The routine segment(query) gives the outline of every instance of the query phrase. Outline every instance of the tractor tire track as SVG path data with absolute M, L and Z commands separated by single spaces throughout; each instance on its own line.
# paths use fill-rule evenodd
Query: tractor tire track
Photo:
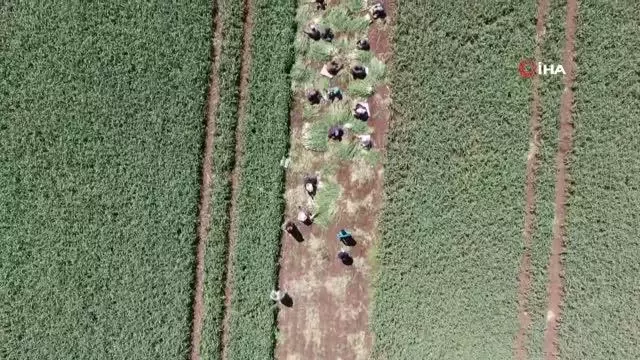
M 553 227 L 553 237 L 548 271 L 549 275 L 547 294 L 548 303 L 547 320 L 544 337 L 544 347 L 545 359 L 554 360 L 558 357 L 558 330 L 560 322 L 561 307 L 564 295 L 564 286 L 563 279 L 564 273 L 562 255 L 565 250 L 565 238 L 566 234 L 565 227 L 569 184 L 569 158 L 572 152 L 573 138 L 573 125 L 572 112 L 574 100 L 573 88 L 576 70 L 575 55 L 575 43 L 578 8 L 577 0 L 567 0 L 567 12 L 565 22 L 565 45 L 563 53 L 563 66 L 566 72 L 563 80 L 564 90 L 561 98 L 560 115 L 559 140 L 558 151 L 556 155 L 555 216 Z
M 222 323 L 221 350 L 221 359 L 225 360 L 229 358 L 229 351 L 228 347 L 230 336 L 231 308 L 234 283 L 234 274 L 233 269 L 235 254 L 235 248 L 238 231 L 238 223 L 237 219 L 238 215 L 237 204 L 239 192 L 240 176 L 240 172 L 243 162 L 245 144 L 244 131 L 246 127 L 246 121 L 248 98 L 249 80 L 251 61 L 251 48 L 253 28 L 254 6 L 253 0 L 244 0 L 243 29 L 242 62 L 240 72 L 238 119 L 236 130 L 235 160 L 231 180 L 230 225 L 228 239 L 228 249 L 226 263 L 224 314 Z
M 212 42 L 211 57 L 212 61 L 206 107 L 205 134 L 202 165 L 200 197 L 197 231 L 196 264 L 191 337 L 190 350 L 190 360 L 200 360 L 200 353 L 204 316 L 204 292 L 205 262 L 206 248 L 211 216 L 210 208 L 211 204 L 213 158 L 213 146 L 216 129 L 216 114 L 220 100 L 220 90 L 218 74 L 222 43 L 222 24 L 220 7 L 214 2 L 215 15 L 213 22 L 214 33 Z
M 530 145 L 526 164 L 524 228 L 523 235 L 524 251 L 520 263 L 518 281 L 518 312 L 519 328 L 514 342 L 515 356 L 517 360 L 526 360 L 528 356 L 526 347 L 528 334 L 531 323 L 529 304 L 529 296 L 532 285 L 531 271 L 532 263 L 532 250 L 533 236 L 536 226 L 536 181 L 538 169 L 540 162 L 540 146 L 542 134 L 542 126 L 541 122 L 542 110 L 540 91 L 541 82 L 539 76 L 534 76 L 532 80 L 532 99 L 530 125 Z M 549 0 L 539 0 L 537 7 L 535 61 L 542 61 L 542 45 L 545 33 L 545 20 L 549 7 Z

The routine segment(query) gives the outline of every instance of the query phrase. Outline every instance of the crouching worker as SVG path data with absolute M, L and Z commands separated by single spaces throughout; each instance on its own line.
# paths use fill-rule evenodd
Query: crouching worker
M 315 0 L 316 10 L 325 10 L 326 8 L 326 4 L 325 0 Z
M 299 210 L 297 219 L 302 223 L 308 226 L 312 224 L 313 218 L 309 211 L 301 207 L 298 207 Z
M 317 191 L 318 177 L 307 174 L 307 175 L 304 176 L 303 181 L 304 188 L 307 193 L 309 196 L 314 197 Z
M 373 19 L 383 19 L 386 17 L 386 13 L 383 7 L 380 3 L 378 3 L 371 8 L 371 15 Z
M 335 76 L 339 73 L 343 66 L 341 64 L 334 60 L 332 60 L 325 65 L 327 71 L 331 76 Z
M 370 150 L 373 146 L 373 142 L 371 136 L 372 135 L 366 134 L 364 135 L 359 135 L 358 137 L 360 141 L 360 146 L 361 144 L 362 148 L 366 150 Z
M 354 79 L 362 79 L 366 78 L 366 74 L 367 75 L 365 67 L 361 65 L 356 65 L 351 69 L 351 73 Z
M 345 265 L 352 265 L 353 263 L 353 259 L 349 253 L 348 249 L 342 247 L 340 251 L 338 253 L 338 257 L 342 262 Z
M 283 224 L 282 228 L 288 235 L 294 239 L 299 242 L 301 242 L 304 240 L 302 234 L 294 222 L 290 220 L 288 220 Z
M 320 103 L 322 99 L 322 97 L 319 91 L 315 89 L 310 89 L 306 91 L 306 97 L 309 102 L 313 105 L 316 105 Z
M 360 50 L 366 51 L 370 50 L 370 45 L 368 40 L 366 39 L 360 39 L 362 40 L 358 40 L 358 41 L 356 44 L 357 49 Z
M 367 121 L 369 118 L 369 114 L 366 107 L 359 103 L 356 105 L 353 113 L 354 117 L 358 119 L 363 121 Z
M 335 125 L 329 129 L 328 136 L 329 139 L 334 140 L 341 141 L 344 134 L 344 131 L 341 126 Z
M 311 24 L 308 28 L 304 30 L 304 33 L 311 39 L 315 41 L 317 41 L 321 39 L 322 38 L 322 34 L 318 25 L 314 24 Z
M 341 100 L 343 99 L 343 96 L 341 90 L 337 87 L 333 87 L 328 90 L 327 95 L 330 101 Z

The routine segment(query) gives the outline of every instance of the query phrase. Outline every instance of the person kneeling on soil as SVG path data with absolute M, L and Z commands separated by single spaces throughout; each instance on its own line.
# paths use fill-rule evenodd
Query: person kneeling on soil
M 366 107 L 365 106 L 361 104 L 357 104 L 354 110 L 354 117 L 358 119 L 363 121 L 367 121 L 369 117 L 369 114 Z
M 302 233 L 300 231 L 294 222 L 290 220 L 288 220 L 283 224 L 282 228 L 288 235 L 294 239 L 299 242 L 303 241 Z
M 299 210 L 297 218 L 300 222 L 308 226 L 312 224 L 313 217 L 308 210 L 305 209 L 301 207 L 298 207 Z
M 316 105 L 320 103 L 322 99 L 322 97 L 319 91 L 315 89 L 310 89 L 306 91 L 306 97 L 309 102 L 313 105 Z
M 371 14 L 374 20 L 375 19 L 383 19 L 386 17 L 386 13 L 383 7 L 380 3 L 378 3 L 371 8 Z
M 325 27 L 324 30 L 321 35 L 321 38 L 326 41 L 330 42 L 334 39 L 334 35 L 332 31 L 329 27 Z
M 354 79 L 362 79 L 366 78 L 366 69 L 361 65 L 356 65 L 351 69 L 351 73 Z
M 304 33 L 308 35 L 309 38 L 315 41 L 317 41 L 321 39 L 322 38 L 322 34 L 320 30 L 318 25 L 315 24 L 311 24 L 308 28 L 304 30 Z
M 359 135 L 358 138 L 360 139 L 360 143 L 362 147 L 366 150 L 370 150 L 372 148 L 373 144 L 373 142 L 371 138 L 371 135 L 367 134 L 363 135 Z
M 304 176 L 303 181 L 305 191 L 307 192 L 309 196 L 314 197 L 317 189 L 318 177 L 307 174 L 307 175 Z
M 332 60 L 325 65 L 328 73 L 333 76 L 336 76 L 342 68 L 343 66 L 336 61 L 334 60 Z
M 361 39 L 360 41 L 359 39 L 356 45 L 357 49 L 360 50 L 366 51 L 370 50 L 370 45 L 368 40 L 366 39 Z
M 329 129 L 328 137 L 329 139 L 334 140 L 341 141 L 343 134 L 344 136 L 344 131 L 341 126 L 335 125 Z
M 341 90 L 337 87 L 333 87 L 328 90 L 327 97 L 328 97 L 330 101 L 341 100 L 343 98 Z
M 338 257 L 342 262 L 345 265 L 350 265 L 353 263 L 353 259 L 349 253 L 348 249 L 342 247 L 340 251 L 338 253 Z

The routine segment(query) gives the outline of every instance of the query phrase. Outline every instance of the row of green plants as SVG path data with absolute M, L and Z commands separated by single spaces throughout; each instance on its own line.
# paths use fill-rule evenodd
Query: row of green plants
M 576 42 L 578 71 L 575 85 L 574 136 L 573 156 L 570 169 L 572 189 L 569 201 L 565 261 L 565 294 L 559 343 L 561 357 L 567 359 L 640 359 L 640 332 L 640 305 L 638 301 L 640 244 L 638 240 L 640 205 L 640 143 L 637 135 L 640 130 L 640 99 L 638 63 L 640 28 L 638 24 L 638 2 L 628 0 L 610 3 L 588 0 L 579 2 L 579 19 Z
M 385 166 L 385 205 L 381 221 L 381 241 L 377 252 L 378 270 L 374 286 L 376 290 L 373 314 L 373 328 L 376 335 L 374 358 L 431 359 L 504 359 L 513 357 L 513 338 L 518 328 L 517 311 L 517 277 L 522 247 L 525 165 L 528 150 L 531 83 L 517 75 L 517 63 L 533 51 L 535 29 L 530 20 L 536 13 L 536 2 L 508 1 L 470 4 L 466 1 L 422 1 L 412 0 L 399 3 L 395 33 L 394 66 L 390 76 L 393 89 L 393 123 L 388 136 L 388 151 Z M 418 32 L 416 24 L 424 25 Z
M 0 359 L 186 359 L 189 346 L 197 207 L 200 183 L 201 146 L 211 27 L 211 1 L 203 0 L 184 2 L 144 1 L 74 2 L 55 0 L 47 1 L 8 1 L 0 5 L 0 114 L 0 310 Z
M 231 311 L 230 336 L 228 350 L 229 360 L 272 359 L 275 343 L 275 326 L 276 308 L 269 299 L 269 292 L 277 286 L 277 268 L 280 243 L 282 216 L 284 208 L 282 195 L 284 188 L 284 176 L 280 161 L 288 153 L 289 127 L 290 79 L 289 74 L 293 61 L 293 42 L 296 30 L 294 21 L 296 5 L 295 0 L 254 0 L 251 61 L 246 122 L 243 134 L 246 144 L 240 169 L 240 181 L 237 207 L 238 213 L 238 225 L 235 252 L 233 259 L 234 272 Z
M 239 87 L 242 56 L 243 36 L 243 20 L 244 2 L 240 0 L 229 0 L 216 3 L 220 18 L 220 26 L 222 26 L 222 38 L 213 40 L 221 42 L 221 56 L 211 60 L 218 63 L 217 73 L 220 99 L 218 107 L 215 111 L 215 131 L 213 157 L 210 227 L 205 260 L 205 314 L 201 348 L 201 356 L 203 360 L 217 360 L 221 358 L 221 330 L 224 308 L 225 271 L 230 220 L 231 184 L 231 176 L 235 163 L 236 129 L 238 123 Z

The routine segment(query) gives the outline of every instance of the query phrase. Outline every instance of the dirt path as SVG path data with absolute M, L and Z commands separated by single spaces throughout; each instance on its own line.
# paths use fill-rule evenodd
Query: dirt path
M 541 103 L 540 90 L 541 82 L 539 76 L 535 76 L 532 80 L 532 97 L 530 125 L 530 146 L 527 158 L 525 185 L 525 207 L 523 241 L 524 245 L 524 252 L 521 259 L 518 280 L 518 311 L 519 329 L 516 335 L 514 346 L 516 359 L 523 360 L 528 358 L 526 346 L 531 319 L 528 306 L 532 282 L 531 273 L 532 242 L 536 224 L 536 181 L 540 158 L 540 145 L 542 133 L 541 124 Z M 545 20 L 549 7 L 549 0 L 539 0 L 537 10 L 535 61 L 542 61 L 542 45 L 545 33 Z
M 556 359 L 558 354 L 558 330 L 560 322 L 561 308 L 564 295 L 563 282 L 564 275 L 562 257 L 565 250 L 565 236 L 566 206 L 568 198 L 569 182 L 569 159 L 572 149 L 572 140 L 573 130 L 572 111 L 574 100 L 573 87 L 576 69 L 575 58 L 575 39 L 577 24 L 578 5 L 576 0 L 568 0 L 565 27 L 565 47 L 563 53 L 563 66 L 566 72 L 563 80 L 564 84 L 564 89 L 561 99 L 559 139 L 559 146 L 556 161 L 555 208 L 555 219 L 553 227 L 553 238 L 549 266 L 548 300 L 547 323 L 544 336 L 544 351 L 546 359 Z
M 291 295 L 294 303 L 290 308 L 282 307 L 278 314 L 279 335 L 275 353 L 278 360 L 325 360 L 370 360 L 373 338 L 369 330 L 370 288 L 373 265 L 371 251 L 378 239 L 377 224 L 379 212 L 382 205 L 383 166 L 343 162 L 329 180 L 342 186 L 342 193 L 337 202 L 335 215 L 331 224 L 324 229 L 314 224 L 310 227 L 300 226 L 304 240 L 300 243 L 283 235 L 282 240 L 279 285 Z M 294 167 L 287 173 L 287 216 L 294 217 L 299 203 L 307 202 L 307 197 L 302 188 L 302 174 L 318 171 L 325 165 L 325 156 L 312 153 L 301 145 L 304 121 L 301 117 L 304 99 L 302 94 L 296 94 L 291 114 L 291 150 Z M 378 86 L 373 96 L 369 98 L 371 117 L 368 121 L 374 128 L 373 137 L 375 147 L 383 153 L 389 124 L 390 89 L 386 86 Z M 379 59 L 388 60 L 391 54 L 389 47 L 391 25 L 376 23 L 371 26 L 368 36 L 371 43 L 371 50 Z M 349 266 L 342 264 L 336 256 L 341 246 L 336 239 L 336 234 L 342 227 L 352 231 L 356 244 L 352 249 L 353 264 Z M 389 15 L 388 21 L 394 18 L 395 4 L 387 0 L 384 5 Z
M 240 74 L 239 102 L 238 111 L 238 120 L 236 130 L 235 160 L 231 180 L 230 226 L 228 237 L 226 266 L 225 277 L 225 291 L 224 314 L 222 324 L 221 347 L 221 358 L 224 360 L 228 359 L 228 346 L 230 334 L 231 308 L 231 302 L 233 290 L 233 283 L 234 279 L 233 266 L 235 255 L 235 247 L 237 235 L 237 203 L 240 179 L 239 172 L 242 165 L 245 146 L 244 131 L 246 127 L 246 117 L 248 97 L 248 88 L 251 60 L 251 44 L 252 40 L 254 7 L 253 0 L 244 0 L 243 38 L 242 59 Z
M 217 9 L 213 24 L 215 31 L 213 36 L 212 55 L 212 63 L 206 109 L 205 139 L 202 168 L 197 233 L 196 263 L 195 284 L 193 304 L 193 312 L 190 351 L 190 359 L 195 360 L 200 359 L 200 348 L 203 324 L 204 308 L 204 267 L 206 247 L 210 222 L 211 184 L 213 160 L 213 143 L 215 131 L 215 116 L 220 99 L 218 73 L 222 39 L 222 22 L 219 9 Z

